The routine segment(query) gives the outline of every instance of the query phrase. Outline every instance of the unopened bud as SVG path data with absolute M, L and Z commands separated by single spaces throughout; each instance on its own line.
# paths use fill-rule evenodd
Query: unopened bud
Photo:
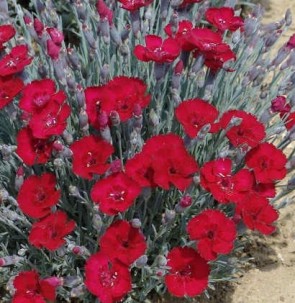
M 120 35 L 117 29 L 114 24 L 112 25 L 111 26 L 110 31 L 110 35 L 113 41 L 116 45 L 120 45 L 122 44 L 122 40 Z
M 177 213 L 173 210 L 170 210 L 166 209 L 164 214 L 162 214 L 162 223 L 164 224 L 168 224 L 173 222 L 175 218 L 176 214 Z
M 290 9 L 291 8 L 288 8 L 285 14 L 285 22 L 286 26 L 290 26 L 292 23 L 292 13 Z
M 135 218 L 131 220 L 131 223 L 132 227 L 140 229 L 138 228 L 141 228 L 141 224 L 142 226 L 140 219 L 136 218 Z
M 131 25 L 132 31 L 135 37 L 139 37 L 138 36 L 141 30 L 141 20 L 139 10 L 134 10 L 136 11 L 131 11 L 130 13 Z
M 89 45 L 92 49 L 96 49 L 97 48 L 97 44 L 95 39 L 94 38 L 93 33 L 89 27 L 84 23 L 82 26 L 82 30 L 87 41 Z
M 155 109 L 151 109 L 149 114 L 149 118 L 152 125 L 155 126 L 159 125 L 159 118 L 155 111 L 153 110 Z
M 183 196 L 180 200 L 179 204 L 184 208 L 185 208 L 189 207 L 192 203 L 192 197 L 188 195 L 184 195 L 186 196 Z
M 135 266 L 139 268 L 140 268 L 144 267 L 147 263 L 148 259 L 147 255 L 144 255 L 140 257 L 135 261 Z
M 88 116 L 85 110 L 83 109 L 82 108 L 79 114 L 79 124 L 80 128 L 81 128 L 85 127 L 88 123 Z
M 83 282 L 81 278 L 82 277 L 76 276 L 68 276 L 63 278 L 63 286 L 71 288 L 73 288 L 77 286 Z
M 63 159 L 59 158 L 55 158 L 57 159 L 54 159 L 53 163 L 55 168 L 61 168 L 65 166 L 65 161 L 64 163 Z
M 100 232 L 103 225 L 103 223 L 100 215 L 98 214 L 94 214 L 92 219 L 93 227 L 96 229 L 98 233 Z
M 73 287 L 70 293 L 70 297 L 75 298 L 81 298 L 85 293 L 85 288 L 83 284 L 82 284 L 78 286 L 74 288 Z
M 157 262 L 158 266 L 163 267 L 167 265 L 167 260 L 165 256 L 163 255 L 158 255 L 157 258 Z

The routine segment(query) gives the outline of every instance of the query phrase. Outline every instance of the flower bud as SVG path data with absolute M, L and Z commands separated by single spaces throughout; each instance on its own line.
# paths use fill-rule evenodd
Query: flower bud
M 78 286 L 81 282 L 82 284 L 82 280 L 80 276 L 68 276 L 63 278 L 63 284 L 61 284 L 65 287 L 73 288 Z
M 63 285 L 64 281 L 64 279 L 63 278 L 52 276 L 54 277 L 51 277 L 43 279 L 43 281 L 45 281 L 50 285 L 55 288 Z
M 23 258 L 16 255 L 11 255 L 13 256 L 8 256 L 1 258 L 0 259 L 0 267 L 5 266 L 15 265 L 16 264 L 22 261 L 23 259 Z
M 110 26 L 107 19 L 104 19 L 100 20 L 100 22 L 99 27 L 101 35 L 105 43 L 108 44 L 110 43 Z
M 81 2 L 80 0 L 76 0 L 74 3 L 75 9 L 76 7 L 77 14 L 79 19 L 84 22 L 85 20 L 86 22 L 87 16 L 87 11 L 85 6 L 85 1 Z
M 85 288 L 83 284 L 82 284 L 78 286 L 73 288 L 72 289 L 70 293 L 70 297 L 75 298 L 81 298 L 85 293 Z
M 132 227 L 140 229 L 138 228 L 141 228 L 141 224 L 142 226 L 140 219 L 136 218 L 135 218 L 130 221 L 132 226 Z
M 77 53 L 75 49 L 71 48 L 67 48 L 67 54 L 69 61 L 71 65 L 74 69 L 80 69 L 81 67 L 80 60 Z
M 191 206 L 192 202 L 192 197 L 190 195 L 186 195 L 181 198 L 179 203 L 181 207 L 186 208 L 190 206 Z
M 56 28 L 47 28 L 46 30 L 49 35 L 50 35 L 51 41 L 55 44 L 59 46 L 61 46 L 62 42 L 64 41 L 64 37 L 63 33 Z
M 139 10 L 134 10 L 136 11 L 131 11 L 130 13 L 131 25 L 132 31 L 135 37 L 138 37 L 140 33 L 141 29 L 141 22 Z
M 61 168 L 65 166 L 65 161 L 64 163 L 63 159 L 59 158 L 55 158 L 57 159 L 54 159 L 53 163 L 55 168 Z
M 0 203 L 3 202 L 7 201 L 9 197 L 9 194 L 6 189 L 2 188 L 1 190 L 0 188 Z
M 295 178 L 294 177 L 290 179 L 289 178 L 287 185 L 287 190 L 294 190 L 295 188 Z
M 97 231 L 98 234 L 100 232 L 103 225 L 103 223 L 100 215 L 98 214 L 93 214 L 92 220 L 93 226 Z
M 110 69 L 108 64 L 104 64 L 101 69 L 100 71 L 100 75 L 102 84 L 104 84 L 108 82 L 110 78 Z
M 140 257 L 134 262 L 136 263 L 134 263 L 136 267 L 141 268 L 143 268 L 147 263 L 148 259 L 147 255 L 144 255 Z
M 89 27 L 84 23 L 82 26 L 82 30 L 87 41 L 89 45 L 92 49 L 96 49 L 97 48 L 97 44 L 95 39 L 94 38 L 93 33 Z
M 285 23 L 287 27 L 291 25 L 292 23 L 292 13 L 290 9 L 291 8 L 288 8 L 285 14 Z
M 166 209 L 164 214 L 162 214 L 162 223 L 164 224 L 168 224 L 173 222 L 175 218 L 176 214 L 177 213 L 173 210 Z
M 113 160 L 110 164 L 110 166 L 109 170 L 111 174 L 118 173 L 116 172 L 120 172 L 122 171 L 122 167 L 121 160 L 119 159 L 115 159 L 117 160 Z
M 165 267 L 167 264 L 167 260 L 165 256 L 163 255 L 158 255 L 156 259 L 157 261 L 158 266 L 163 267 Z
M 22 257 L 24 257 L 26 253 L 28 250 L 27 248 L 23 248 L 19 249 L 17 254 Z
M 111 38 L 116 45 L 120 45 L 122 44 L 122 40 L 120 35 L 117 29 L 114 24 L 112 26 L 111 24 L 110 33 Z
M 62 134 L 62 138 L 63 138 L 67 145 L 71 145 L 73 142 L 73 138 L 72 134 L 70 134 L 66 129 Z
M 120 117 L 117 111 L 111 111 L 110 114 L 110 119 L 113 127 L 114 126 L 119 126 L 120 124 Z
M 79 124 L 80 128 L 81 128 L 85 127 L 88 123 L 88 116 L 85 110 L 83 109 L 81 109 L 79 115 Z
M 150 111 L 149 115 L 149 119 L 152 125 L 152 126 L 156 126 L 159 125 L 159 118 L 157 114 L 156 113 L 153 108 Z

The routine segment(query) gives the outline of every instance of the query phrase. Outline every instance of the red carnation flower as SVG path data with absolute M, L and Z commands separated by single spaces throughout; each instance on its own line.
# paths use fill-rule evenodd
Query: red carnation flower
M 134 49 L 134 55 L 140 60 L 145 62 L 152 61 L 160 63 L 169 62 L 173 62 L 179 55 L 181 50 L 179 44 L 172 38 L 168 38 L 164 40 L 160 37 L 155 35 L 146 35 L 145 38 L 146 46 L 136 45 Z
M 33 136 L 31 131 L 28 127 L 20 130 L 17 135 L 17 148 L 16 153 L 21 157 L 25 164 L 29 165 L 40 164 L 45 164 L 49 159 L 51 155 L 53 147 L 53 142 L 48 140 L 38 139 Z
M 16 292 L 15 293 L 12 300 L 12 303 L 46 303 L 48 299 L 50 301 L 54 301 L 56 296 L 56 288 L 59 284 L 52 282 L 54 277 L 43 279 L 39 279 L 39 274 L 35 271 L 23 271 L 18 274 L 14 279 L 13 284 Z
M 170 267 L 168 274 L 165 277 L 165 283 L 169 292 L 173 295 L 177 297 L 183 297 L 185 296 L 192 297 L 196 296 L 200 294 L 207 288 L 208 284 L 208 278 L 210 271 L 209 266 L 205 260 L 193 249 L 188 247 L 175 247 L 168 253 L 167 257 L 168 261 L 167 266 Z
M 37 222 L 32 225 L 32 228 L 28 238 L 30 244 L 40 249 L 45 248 L 51 251 L 56 250 L 66 243 L 65 242 L 64 237 L 71 233 L 75 227 L 75 223 L 73 220 L 69 220 L 65 212 L 61 211 L 57 211 L 53 213 Z
M 131 11 L 133 11 L 137 10 L 142 7 L 147 6 L 153 2 L 153 0 L 116 0 L 122 4 L 122 8 Z
M 60 197 L 60 190 L 55 189 L 56 184 L 56 180 L 55 175 L 49 173 L 45 173 L 40 176 L 33 175 L 27 178 L 22 185 L 18 194 L 17 200 L 20 208 L 25 214 L 33 218 L 41 218 L 51 213 L 51 207 L 57 204 Z
M 257 146 L 249 151 L 246 155 L 245 160 L 246 164 L 249 168 L 253 169 L 256 180 L 260 183 L 271 183 L 275 181 L 283 179 L 286 175 L 286 167 L 287 159 L 283 152 L 270 143 L 262 143 Z
M 4 108 L 7 104 L 9 104 L 18 93 L 23 89 L 24 85 L 23 81 L 19 78 L 9 77 L 0 77 L 0 109 Z
M 87 136 L 73 143 L 70 147 L 73 153 L 73 172 L 78 175 L 86 179 L 92 179 L 94 174 L 102 174 L 106 172 L 110 165 L 106 163 L 108 159 L 114 151 L 113 146 L 104 140 L 94 136 Z
M 0 50 L 2 50 L 6 47 L 3 44 L 9 41 L 10 39 L 14 37 L 16 32 L 13 26 L 9 24 L 5 25 L 1 25 L 0 28 Z
M 44 25 L 38 18 L 34 18 L 34 20 L 33 25 L 36 32 L 39 37 L 42 36 L 44 29 Z
M 242 217 L 244 223 L 249 229 L 253 230 L 257 230 L 266 235 L 270 234 L 274 232 L 276 228 L 272 225 L 279 217 L 278 213 L 266 198 L 254 194 L 249 197 L 243 201 L 238 203 L 236 210 L 236 213 Z
M 101 252 L 98 252 L 90 257 L 87 261 L 85 268 L 85 284 L 87 288 L 93 295 L 97 296 L 101 303 L 111 303 L 120 301 L 131 289 L 131 275 L 129 269 L 124 265 L 120 262 L 115 260 L 111 261 L 108 256 Z
M 147 247 L 144 236 L 140 230 L 140 229 L 132 227 L 132 226 L 128 221 L 119 220 L 114 223 L 107 229 L 105 233 L 100 240 L 100 245 L 101 251 L 107 255 L 112 261 L 117 260 L 128 266 L 132 264 L 136 260 L 144 254 Z
M 220 203 L 237 202 L 244 198 L 248 193 L 251 189 L 253 185 L 253 176 L 249 170 L 243 169 L 238 172 L 234 175 L 232 175 L 232 161 L 226 157 L 221 159 L 213 160 L 208 162 L 204 164 L 200 171 L 201 175 L 201 186 L 212 194 L 215 199 Z
M 54 43 L 57 45 L 61 45 L 64 40 L 64 37 L 63 33 L 56 28 L 52 27 L 54 28 L 46 28 L 47 33 L 49 34 L 52 41 Z
M 43 108 L 47 106 L 49 102 L 55 102 L 61 105 L 65 101 L 66 97 L 65 93 L 62 90 L 56 93 L 56 89 L 55 82 L 50 79 L 43 79 L 41 80 L 35 80 L 30 83 L 26 85 L 22 92 L 22 96 L 19 102 L 19 107 L 23 110 L 27 112 L 32 114 L 39 113 Z
M 214 122 L 217 118 L 219 114 L 218 110 L 212 105 L 205 101 L 201 99 L 195 98 L 196 99 L 191 99 L 184 101 L 175 109 L 175 113 L 177 120 L 181 123 L 184 128 L 186 134 L 191 138 L 195 138 L 204 125 L 208 124 L 212 125 L 211 126 L 210 132 L 215 132 L 219 130 L 218 124 L 214 124 Z
M 193 26 L 192 22 L 188 20 L 181 20 L 178 25 L 177 32 L 174 34 L 172 30 L 172 25 L 170 24 L 166 25 L 164 29 L 165 33 L 170 37 L 175 39 L 182 49 L 186 51 L 192 51 L 195 47 L 194 45 L 190 43 L 190 31 L 192 30 Z
M 281 120 L 282 119 L 284 119 L 284 123 L 287 130 L 291 130 L 295 124 L 295 112 L 291 112 L 286 115 L 285 113 L 280 113 Z
M 110 25 L 114 24 L 113 23 L 113 13 L 111 9 L 107 7 L 107 6 L 104 1 L 105 0 L 98 0 L 96 4 L 97 11 L 101 19 L 107 19 Z
M 60 135 L 65 129 L 67 125 L 67 119 L 71 113 L 71 109 L 69 105 L 65 103 L 61 105 L 56 102 L 50 102 L 47 106 L 42 109 L 39 113 L 35 113 L 30 120 L 29 125 L 32 131 L 32 133 L 35 138 L 44 139 L 48 138 L 54 135 Z
M 28 56 L 28 47 L 25 45 L 18 45 L 14 47 L 13 47 L 10 53 L 3 57 L 0 61 L 0 75 L 1 77 L 15 74 L 23 70 L 25 66 L 30 64 L 33 59 L 33 58 Z
M 220 124 L 223 129 L 227 128 L 232 118 L 241 118 L 242 120 L 238 126 L 234 126 L 229 129 L 226 133 L 227 138 L 228 138 L 232 145 L 236 147 L 244 145 L 251 147 L 255 147 L 264 139 L 266 134 L 264 125 L 260 122 L 259 122 L 255 116 L 251 114 L 241 110 L 229 110 L 223 114 L 220 120 Z
M 226 48 L 225 46 L 227 45 L 222 42 L 222 36 L 218 33 L 214 32 L 211 30 L 207 28 L 194 28 L 191 30 L 191 34 L 189 37 L 189 41 L 197 47 L 201 52 L 215 51 L 218 49 L 220 50 Z
M 188 222 L 187 229 L 189 235 L 191 240 L 197 240 L 197 248 L 200 254 L 204 259 L 208 260 L 213 260 L 217 258 L 218 254 L 227 254 L 231 252 L 236 236 L 236 228 L 235 223 L 222 212 L 218 210 L 209 209 L 202 212 L 198 215 L 194 217 Z
M 105 178 L 98 181 L 93 187 L 91 193 L 91 197 L 94 202 L 99 204 L 100 211 L 106 214 L 111 215 L 115 215 L 128 209 L 132 205 L 134 201 L 139 195 L 141 191 L 141 187 L 137 184 L 125 174 L 121 172 L 122 173 L 113 174 Z
M 240 17 L 235 16 L 234 8 L 228 7 L 215 8 L 210 8 L 206 10 L 205 16 L 208 22 L 215 26 L 220 32 L 224 32 L 226 30 L 233 31 L 231 32 L 235 31 L 240 28 L 243 27 L 244 23 L 243 19 Z
M 290 112 L 291 110 L 291 106 L 287 101 L 285 96 L 277 96 L 276 98 L 271 101 L 271 108 L 272 112 L 276 113 L 280 113 L 284 115 L 285 114 Z
M 149 104 L 151 96 L 147 92 L 147 86 L 141 79 L 122 76 L 116 77 L 105 85 L 96 87 L 88 87 L 85 91 L 86 103 L 87 107 L 86 109 L 90 124 L 94 127 L 99 129 L 100 127 L 98 116 L 101 112 L 105 112 L 108 117 L 114 110 L 118 113 L 121 121 L 124 122 L 133 117 L 133 114 L 136 107 L 145 108 Z

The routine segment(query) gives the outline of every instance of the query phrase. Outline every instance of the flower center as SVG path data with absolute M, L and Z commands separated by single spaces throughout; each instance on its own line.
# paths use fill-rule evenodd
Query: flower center
M 49 101 L 50 97 L 50 96 L 46 94 L 40 95 L 41 94 L 36 94 L 33 98 L 33 100 L 34 104 L 38 107 L 42 107 Z
M 192 275 L 192 269 L 190 265 L 187 265 L 185 268 L 180 271 L 179 270 L 179 274 L 182 276 L 189 277 Z
M 100 272 L 99 280 L 102 286 L 108 288 L 109 288 L 113 287 L 118 276 L 118 273 L 116 272 L 113 273 L 109 272 L 102 272 L 101 274 Z
M 124 201 L 126 193 L 126 191 L 122 190 L 124 191 L 116 191 L 109 194 L 109 197 L 117 202 L 119 202 Z
M 56 117 L 51 114 L 48 114 L 45 121 L 45 126 L 48 128 L 54 127 L 57 123 L 57 121 Z

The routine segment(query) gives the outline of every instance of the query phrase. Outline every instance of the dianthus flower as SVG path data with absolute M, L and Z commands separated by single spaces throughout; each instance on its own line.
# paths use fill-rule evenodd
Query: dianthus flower
M 109 227 L 101 238 L 99 243 L 100 245 L 101 251 L 105 253 L 111 260 L 117 260 L 128 266 L 130 265 L 141 256 L 144 254 L 147 247 L 144 236 L 140 230 L 140 229 L 132 227 L 132 226 L 128 221 L 118 220 Z
M 227 128 L 232 118 L 241 118 L 242 120 L 240 124 L 236 126 L 232 126 L 228 131 L 227 129 L 226 135 L 232 145 L 235 147 L 246 145 L 250 147 L 255 147 L 264 139 L 266 134 L 264 125 L 260 122 L 259 122 L 255 116 L 251 114 L 241 110 L 229 110 L 223 114 L 220 120 L 220 124 L 223 129 Z
M 73 153 L 73 172 L 78 175 L 86 179 L 92 179 L 94 174 L 104 174 L 110 166 L 107 162 L 108 159 L 114 151 L 113 146 L 109 143 L 98 137 L 92 135 L 81 138 L 80 140 L 74 142 L 70 147 Z
M 146 46 L 136 45 L 134 49 L 134 55 L 140 60 L 145 62 L 152 61 L 159 63 L 172 62 L 179 56 L 181 49 L 179 45 L 176 40 L 172 38 L 168 38 L 163 41 L 161 37 L 154 35 L 146 35 L 145 40 Z
M 85 93 L 87 107 L 86 111 L 91 125 L 96 128 L 99 128 L 98 116 L 100 112 L 105 112 L 108 117 L 113 111 L 117 112 L 122 122 L 124 122 L 133 117 L 134 110 L 138 106 L 143 109 L 149 104 L 151 96 L 147 92 L 147 86 L 141 79 L 123 76 L 119 76 L 114 78 L 106 84 L 102 86 L 95 86 L 86 88 Z
M 196 137 L 199 131 L 207 124 L 211 124 L 210 132 L 214 132 L 218 130 L 218 124 L 214 123 L 217 118 L 219 113 L 217 109 L 212 105 L 208 102 L 201 99 L 196 98 L 192 99 L 186 100 L 179 104 L 175 110 L 175 114 L 177 119 L 182 125 L 186 134 L 192 138 Z
M 30 128 L 27 127 L 20 130 L 17 135 L 17 148 L 16 152 L 22 159 L 25 164 L 30 165 L 38 164 L 42 164 L 46 163 L 49 159 L 51 155 L 53 148 L 53 142 L 46 139 L 39 139 L 34 137 Z
M 19 92 L 23 89 L 24 85 L 23 81 L 19 78 L 11 77 L 0 77 L 0 109 L 4 108 L 4 107 L 12 101 L 15 96 L 19 94 Z
M 295 112 L 291 112 L 286 115 L 285 113 L 280 113 L 281 120 L 282 119 L 284 119 L 284 123 L 287 130 L 291 130 L 295 124 Z
M 244 23 L 243 19 L 241 17 L 235 16 L 234 11 L 234 9 L 230 7 L 222 7 L 218 8 L 214 7 L 211 7 L 205 12 L 205 16 L 208 22 L 209 22 L 214 26 L 221 32 L 223 32 L 226 30 L 233 31 L 231 32 L 235 31 L 240 28 L 243 27 Z
M 276 98 L 271 101 L 271 111 L 275 113 L 285 114 L 290 112 L 291 110 L 291 106 L 288 102 L 287 104 L 287 100 L 285 96 L 277 96 Z
M 2 77 L 15 74 L 23 70 L 25 66 L 29 65 L 33 59 L 33 58 L 28 56 L 28 47 L 25 45 L 18 45 L 12 48 L 10 53 L 1 58 L 0 63 L 0 76 Z
M 52 206 L 56 205 L 61 195 L 60 190 L 56 190 L 56 180 L 55 175 L 49 173 L 45 173 L 40 176 L 31 175 L 24 181 L 20 189 L 18 194 L 17 201 L 21 210 L 27 215 L 33 218 L 41 218 L 45 216 L 50 214 Z
M 232 161 L 228 158 L 222 158 L 206 162 L 200 170 L 201 176 L 201 186 L 205 189 L 209 191 L 218 202 L 222 203 L 237 202 L 245 197 L 251 189 L 253 185 L 253 177 L 250 171 L 243 169 L 239 171 L 234 175 L 232 173 Z
M 15 290 L 16 290 L 11 303 L 46 303 L 48 299 L 50 301 L 54 301 L 56 296 L 56 287 L 60 285 L 58 278 L 52 277 L 44 279 L 39 279 L 39 274 L 35 271 L 23 271 L 18 274 L 14 279 L 13 283 Z
M 208 260 L 213 260 L 217 258 L 218 254 L 226 254 L 230 253 L 233 248 L 234 242 L 236 238 L 236 228 L 235 223 L 222 212 L 218 210 L 209 209 L 202 212 L 198 215 L 194 217 L 188 222 L 187 229 L 190 239 L 197 241 L 197 249 L 200 254 L 204 259 Z
M 103 179 L 100 179 L 93 187 L 91 191 L 91 197 L 94 202 L 99 204 L 100 211 L 106 214 L 111 215 L 115 215 L 126 210 L 133 204 L 135 200 L 139 195 L 141 191 L 141 187 L 125 174 L 123 172 L 119 172 L 119 173 L 111 175 Z
M 245 161 L 246 165 L 253 170 L 257 182 L 262 183 L 271 183 L 275 181 L 283 179 L 286 175 L 286 167 L 287 159 L 283 152 L 270 143 L 261 143 L 252 149 L 246 154 Z
M 71 233 L 75 227 L 75 223 L 73 220 L 69 220 L 65 212 L 61 211 L 57 211 L 51 214 L 37 222 L 32 225 L 31 231 L 29 235 L 29 243 L 34 246 L 40 249 L 45 248 L 51 251 L 56 250 L 66 243 L 64 237 Z
M 169 271 L 165 277 L 165 283 L 169 292 L 173 295 L 177 297 L 183 297 L 185 296 L 192 297 L 196 296 L 200 294 L 207 288 L 208 284 L 208 278 L 210 271 L 207 261 L 202 258 L 193 248 L 185 247 L 175 247 L 168 253 L 167 257 L 168 261 L 167 266 L 170 267 Z
M 279 215 L 278 213 L 266 198 L 253 194 L 246 199 L 238 203 L 236 209 L 236 213 L 241 216 L 244 223 L 249 229 L 253 230 L 257 230 L 266 235 L 273 233 L 276 229 L 273 223 L 278 219 Z
M 85 284 L 88 290 L 94 295 L 98 298 L 101 303 L 112 303 L 119 302 L 131 289 L 131 275 L 128 267 L 124 265 L 120 262 L 116 260 L 112 261 L 110 259 L 106 254 L 102 252 L 98 252 L 90 257 L 87 261 L 85 268 Z
M 122 4 L 122 8 L 127 10 L 130 11 L 134 11 L 140 9 L 142 7 L 147 6 L 153 2 L 153 0 L 116 0 Z
M 0 50 L 2 50 L 6 47 L 3 44 L 7 42 L 12 38 L 14 37 L 16 32 L 13 26 L 9 24 L 5 24 L 0 26 Z

